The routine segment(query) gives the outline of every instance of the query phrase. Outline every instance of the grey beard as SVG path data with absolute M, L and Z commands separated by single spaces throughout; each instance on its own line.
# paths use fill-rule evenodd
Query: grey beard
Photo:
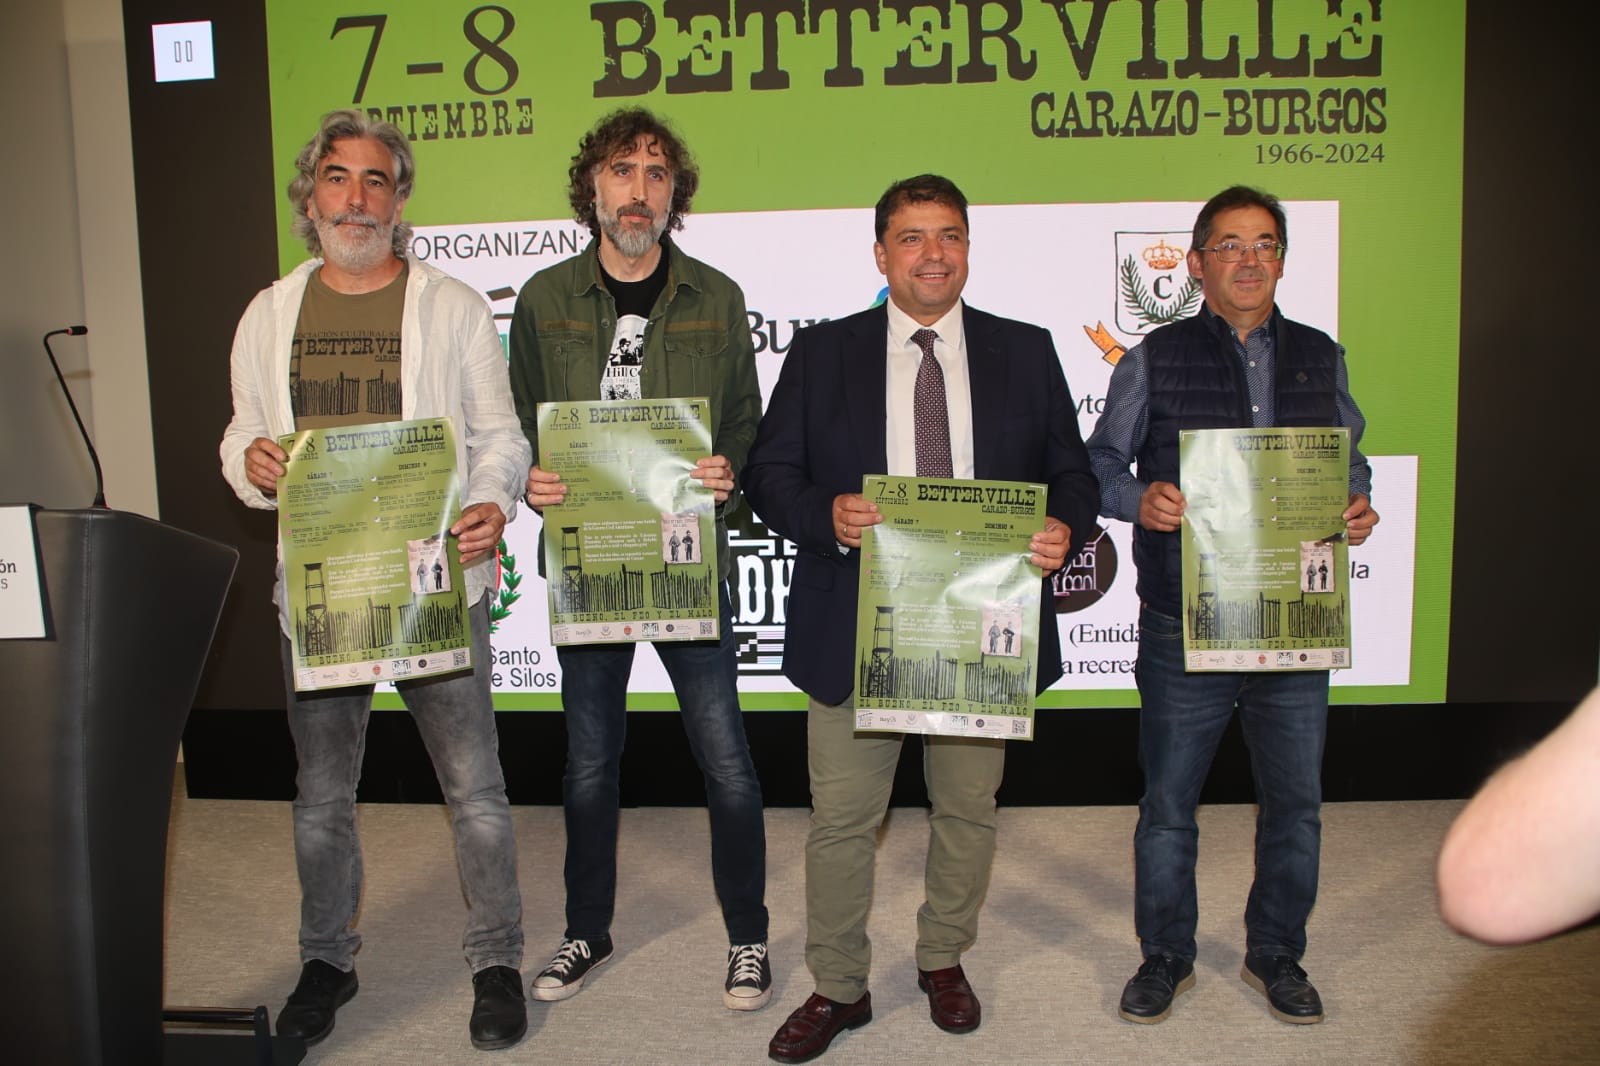
M 357 274 L 375 267 L 393 254 L 392 243 L 392 226 L 378 225 L 367 231 L 365 235 L 354 235 L 347 233 L 336 223 L 317 220 L 316 225 L 323 250 L 324 259 L 339 269 Z
M 624 226 L 619 215 L 602 215 L 600 219 L 602 230 L 621 254 L 630 259 L 636 259 L 648 253 L 659 241 L 666 228 L 666 222 L 662 219 L 652 219 L 649 228 L 642 230 Z

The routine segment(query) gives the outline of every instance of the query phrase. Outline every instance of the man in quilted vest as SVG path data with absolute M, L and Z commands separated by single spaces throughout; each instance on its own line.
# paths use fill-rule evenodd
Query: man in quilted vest
M 1370 506 L 1370 468 L 1358 447 L 1366 421 L 1350 395 L 1343 348 L 1321 331 L 1287 319 L 1275 305 L 1275 288 L 1284 271 L 1288 237 L 1285 213 L 1276 196 L 1237 185 L 1208 200 L 1197 217 L 1186 265 L 1201 283 L 1204 303 L 1197 315 L 1156 330 L 1118 362 L 1111 379 L 1105 409 L 1087 445 L 1102 490 L 1101 515 L 1132 522 L 1141 611 L 1136 681 L 1141 697 L 1139 755 L 1146 782 L 1135 837 L 1136 882 L 1135 920 L 1145 960 L 1122 993 L 1119 1014 L 1128 1021 L 1150 1024 L 1166 1019 L 1176 995 L 1193 986 L 1198 912 L 1195 871 L 1198 843 L 1195 810 L 1217 746 L 1236 709 L 1251 756 L 1259 805 L 1255 879 L 1246 909 L 1246 952 L 1241 977 L 1266 996 L 1271 1014 L 1285 1022 L 1305 1024 L 1323 1020 L 1321 999 L 1299 964 L 1306 945 L 1305 925 L 1316 896 L 1320 847 L 1320 777 L 1326 730 L 1329 676 L 1327 670 L 1254 673 L 1184 672 L 1179 528 L 1186 504 L 1179 487 L 1178 434 L 1183 429 L 1289 426 L 1344 426 L 1350 430 L 1349 506 L 1342 515 L 1350 545 L 1362 544 L 1379 518 Z

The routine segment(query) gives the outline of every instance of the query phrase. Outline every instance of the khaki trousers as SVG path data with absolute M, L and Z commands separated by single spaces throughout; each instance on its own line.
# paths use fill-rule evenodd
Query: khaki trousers
M 892 733 L 855 733 L 853 698 L 835 706 L 811 700 L 808 715 L 808 750 L 813 809 L 806 849 L 807 935 L 806 960 L 820 994 L 837 1002 L 855 1003 L 866 990 L 872 953 L 866 927 L 872 896 L 877 833 L 885 815 L 905 735 Z M 989 884 L 996 837 L 996 793 L 1004 773 L 1004 741 L 930 736 L 924 739 L 924 773 L 931 805 L 930 836 L 925 873 L 925 901 L 918 910 L 917 967 L 929 971 L 955 966 L 977 937 L 978 915 Z

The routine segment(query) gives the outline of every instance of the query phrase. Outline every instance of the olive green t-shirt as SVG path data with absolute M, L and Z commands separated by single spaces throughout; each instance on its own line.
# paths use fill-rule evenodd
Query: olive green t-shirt
M 409 264 L 384 288 L 369 293 L 347 294 L 334 291 L 321 280 L 320 271 L 312 272 L 304 294 L 292 342 L 290 369 L 291 402 L 297 430 L 393 421 L 401 419 L 401 329 Z

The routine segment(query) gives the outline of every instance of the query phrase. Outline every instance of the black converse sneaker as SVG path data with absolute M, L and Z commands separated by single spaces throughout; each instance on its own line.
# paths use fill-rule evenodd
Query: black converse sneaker
M 564 939 L 559 949 L 550 962 L 534 979 L 529 991 L 534 999 L 547 1002 L 564 1000 L 578 993 L 589 973 L 609 959 L 613 952 L 612 939 L 608 935 L 592 940 Z
M 724 996 L 725 1007 L 737 1011 L 753 1011 L 765 1006 L 771 998 L 771 971 L 766 942 L 752 944 L 730 945 Z

